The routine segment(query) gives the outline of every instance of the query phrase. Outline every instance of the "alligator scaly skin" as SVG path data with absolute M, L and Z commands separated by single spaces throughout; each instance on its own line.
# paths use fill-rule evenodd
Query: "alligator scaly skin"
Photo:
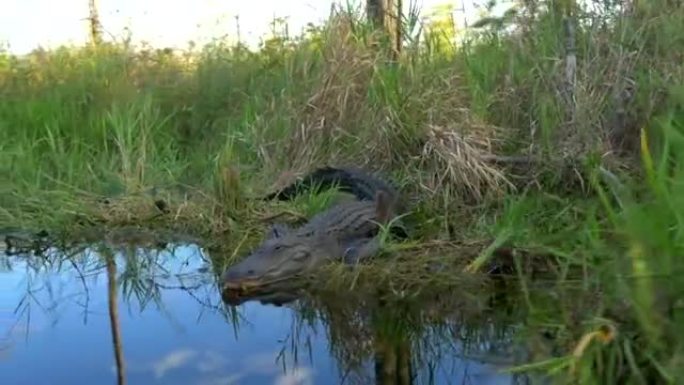
M 265 241 L 243 260 L 226 271 L 222 278 L 224 288 L 236 289 L 247 286 L 260 286 L 284 280 L 296 275 L 304 274 L 330 261 L 341 260 L 352 262 L 372 256 L 379 250 L 378 233 L 381 225 L 387 224 L 396 214 L 397 206 L 397 195 L 395 190 L 387 183 L 360 170 L 338 169 L 329 167 L 315 171 L 296 183 L 266 198 L 288 199 L 316 182 L 323 187 L 339 186 L 340 190 L 352 193 L 359 200 L 343 202 L 313 217 L 301 227 L 293 229 L 281 224 L 276 224 L 269 229 Z

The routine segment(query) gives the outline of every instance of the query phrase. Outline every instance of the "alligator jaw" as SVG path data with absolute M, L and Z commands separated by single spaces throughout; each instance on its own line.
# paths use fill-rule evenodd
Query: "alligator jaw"
M 222 295 L 222 299 L 224 303 L 230 306 L 238 306 L 251 301 L 258 301 L 263 304 L 279 306 L 292 302 L 299 298 L 300 294 L 297 290 L 275 290 L 262 293 L 258 293 L 251 295 L 238 295 L 228 292 L 224 292 Z
M 223 286 L 223 290 L 239 291 L 243 292 L 262 285 L 258 280 L 243 280 L 239 281 L 224 281 Z
M 235 293 L 246 294 L 252 291 L 257 291 L 266 290 L 273 286 L 298 277 L 299 275 L 288 276 L 269 280 L 249 279 L 244 279 L 235 281 L 225 280 L 223 283 L 223 291 L 227 291 Z
M 263 304 L 269 304 L 277 306 L 290 302 L 299 297 L 300 290 L 303 288 L 302 282 L 292 279 L 301 276 L 297 275 L 284 277 L 267 281 L 261 281 L 254 279 L 250 280 L 228 281 L 224 283 L 221 291 L 221 295 L 224 303 L 233 306 L 238 306 L 246 302 L 257 300 Z

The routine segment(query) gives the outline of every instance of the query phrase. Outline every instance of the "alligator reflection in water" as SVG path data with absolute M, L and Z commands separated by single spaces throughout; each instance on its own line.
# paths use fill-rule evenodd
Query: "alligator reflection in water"
M 46 383 L 90 383 L 239 384 L 368 384 L 451 383 L 510 384 L 519 379 L 496 371 L 496 366 L 462 358 L 467 344 L 476 340 L 507 344 L 505 328 L 495 327 L 493 322 L 471 321 L 479 318 L 456 310 L 460 306 L 451 302 L 451 316 L 445 318 L 421 299 L 420 303 L 388 297 L 382 299 L 325 293 L 313 295 L 293 294 L 285 298 L 272 295 L 261 300 L 284 306 L 271 306 L 252 301 L 228 307 L 221 299 L 212 265 L 199 248 L 192 246 L 179 246 L 174 249 L 161 251 L 141 249 L 110 253 L 105 249 L 87 249 L 70 256 L 52 251 L 46 256 L 0 256 L 3 268 L 0 272 L 0 331 L 5 333 L 0 338 L 0 384 Z M 308 360 L 300 357 L 302 349 L 307 352 Z

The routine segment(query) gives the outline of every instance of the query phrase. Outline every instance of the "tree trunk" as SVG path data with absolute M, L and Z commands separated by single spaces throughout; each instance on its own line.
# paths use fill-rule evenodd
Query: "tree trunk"
M 100 22 L 98 11 L 97 2 L 96 0 L 88 0 L 89 14 L 89 30 L 91 43 L 95 45 L 99 45 L 101 41 L 101 37 Z
M 374 25 L 375 29 L 384 32 L 380 35 L 389 38 L 391 56 L 395 59 L 401 51 L 401 44 L 402 36 L 401 32 L 402 0 L 367 0 L 367 15 L 370 23 Z

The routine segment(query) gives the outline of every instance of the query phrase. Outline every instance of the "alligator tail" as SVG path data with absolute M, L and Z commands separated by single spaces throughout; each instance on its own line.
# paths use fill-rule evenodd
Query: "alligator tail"
M 342 191 L 352 194 L 359 200 L 375 200 L 378 193 L 381 192 L 387 195 L 391 200 L 395 200 L 397 197 L 396 189 L 387 182 L 369 173 L 359 169 L 351 168 L 322 167 L 308 174 L 303 178 L 274 193 L 267 195 L 265 199 L 289 200 L 315 186 L 322 188 L 331 188 L 336 186 Z

